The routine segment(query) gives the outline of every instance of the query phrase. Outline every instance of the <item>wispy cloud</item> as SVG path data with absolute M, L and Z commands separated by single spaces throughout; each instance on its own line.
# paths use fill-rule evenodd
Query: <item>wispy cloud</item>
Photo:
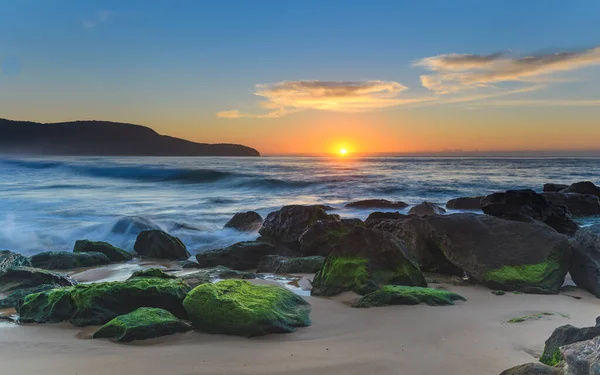
M 110 18 L 111 14 L 109 11 L 98 11 L 93 18 L 87 19 L 83 19 L 81 22 L 82 27 L 87 30 L 92 29 L 105 22 Z

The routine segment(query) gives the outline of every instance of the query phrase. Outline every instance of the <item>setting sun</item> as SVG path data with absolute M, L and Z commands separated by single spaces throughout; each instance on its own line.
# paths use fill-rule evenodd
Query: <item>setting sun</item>
M 347 149 L 345 148 L 341 148 L 339 151 L 340 155 L 346 155 L 347 153 Z

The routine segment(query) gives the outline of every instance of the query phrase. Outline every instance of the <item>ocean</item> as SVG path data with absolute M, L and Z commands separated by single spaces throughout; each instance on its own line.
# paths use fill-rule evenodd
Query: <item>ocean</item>
M 544 183 L 570 183 L 585 180 L 600 184 L 600 158 L 524 158 L 330 157 L 200 158 L 106 157 L 45 157 L 41 158 L 0 158 L 0 249 L 7 249 L 29 255 L 44 251 L 70 251 L 77 239 L 101 240 L 131 250 L 139 229 L 134 223 L 153 224 L 182 239 L 192 254 L 256 238 L 258 233 L 242 233 L 222 227 L 238 211 L 255 210 L 265 217 L 271 211 L 290 204 L 329 204 L 343 217 L 358 217 L 364 220 L 372 210 L 345 209 L 344 205 L 351 201 L 370 198 L 379 198 L 404 201 L 412 205 L 425 200 L 444 205 L 450 198 L 488 194 L 509 189 L 530 188 L 540 192 Z M 600 223 L 600 218 L 588 218 L 580 224 Z

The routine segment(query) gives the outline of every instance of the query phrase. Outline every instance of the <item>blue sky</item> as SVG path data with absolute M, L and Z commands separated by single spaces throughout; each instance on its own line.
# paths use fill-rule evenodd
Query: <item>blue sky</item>
M 133 122 L 149 125 L 162 132 L 201 141 L 238 141 L 253 144 L 273 152 L 302 152 L 289 145 L 309 145 L 310 139 L 294 142 L 288 134 L 305 130 L 307 123 L 332 124 L 328 142 L 338 147 L 335 138 L 351 138 L 350 144 L 370 131 L 400 137 L 407 134 L 419 138 L 413 147 L 401 142 L 391 143 L 372 136 L 384 151 L 471 148 L 467 142 L 428 142 L 424 139 L 442 131 L 472 132 L 476 122 L 486 122 L 480 137 L 503 135 L 498 119 L 530 125 L 528 134 L 539 132 L 541 123 L 550 124 L 548 143 L 510 143 L 509 148 L 577 148 L 583 140 L 597 135 L 600 94 L 595 48 L 600 46 L 600 1 L 169 1 L 0 1 L 0 117 L 46 121 L 56 121 L 89 118 Z M 571 53 L 564 65 L 545 65 L 513 77 L 497 76 L 524 64 L 521 59 L 531 56 L 552 56 L 558 53 Z M 451 55 L 490 56 L 491 65 L 456 69 L 449 65 Z M 558 131 L 564 118 L 575 119 L 580 141 Z M 473 78 L 482 70 L 495 76 L 491 79 Z M 327 146 L 325 141 L 306 148 L 310 152 Z M 441 128 L 417 131 L 431 123 Z M 356 144 L 351 147 L 363 151 L 371 148 Z M 435 84 L 422 81 L 427 74 Z M 353 131 L 342 135 L 344 126 Z M 559 103 L 560 113 L 553 113 Z

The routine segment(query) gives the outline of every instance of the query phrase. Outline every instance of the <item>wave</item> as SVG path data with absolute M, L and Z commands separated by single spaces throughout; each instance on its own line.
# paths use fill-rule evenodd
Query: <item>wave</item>
M 50 161 L 32 160 L 22 160 L 8 159 L 0 160 L 0 163 L 7 165 L 31 169 L 47 169 L 59 167 L 64 164 L 61 162 Z

